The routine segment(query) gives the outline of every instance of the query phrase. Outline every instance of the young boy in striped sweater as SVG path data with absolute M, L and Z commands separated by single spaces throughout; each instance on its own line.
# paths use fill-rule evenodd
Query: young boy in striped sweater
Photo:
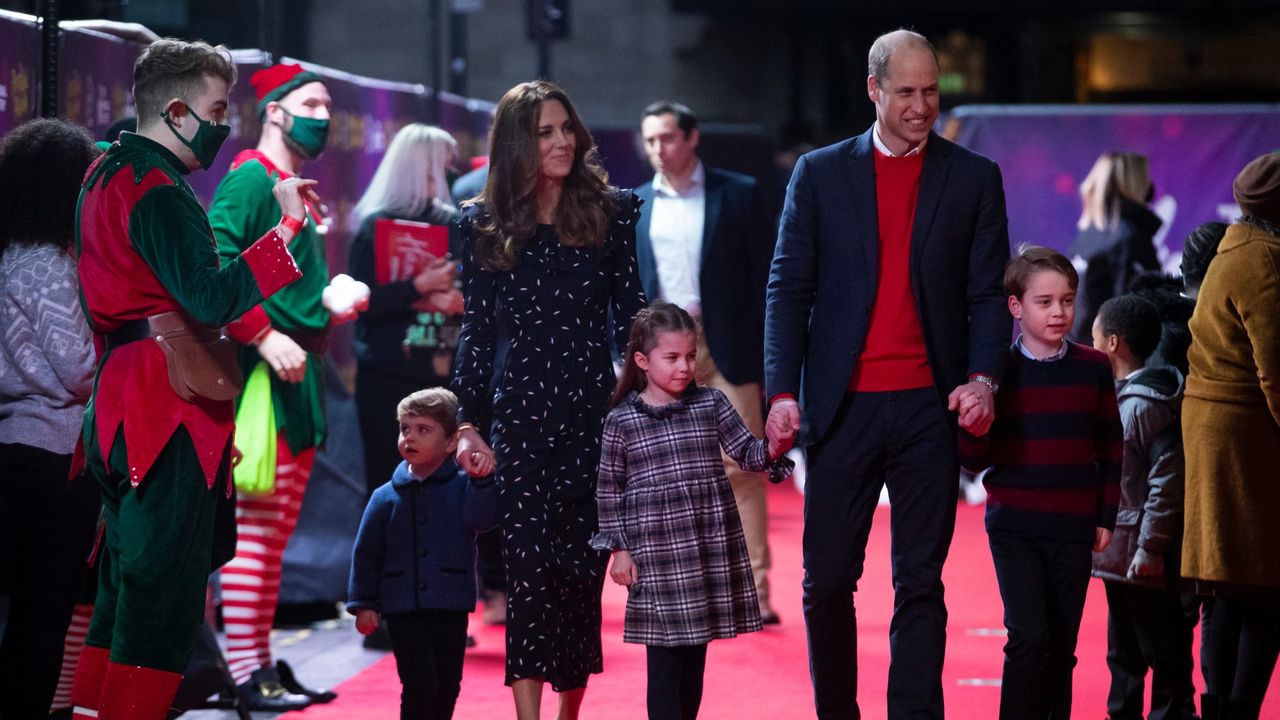
M 1110 363 L 1103 353 L 1065 340 L 1074 320 L 1078 276 L 1067 257 L 1044 247 L 1024 246 L 1007 266 L 1004 281 L 1010 313 L 1019 321 L 1021 333 L 1011 348 L 1003 384 L 996 398 L 996 420 L 988 434 L 979 438 L 960 431 L 959 446 L 963 465 L 974 472 L 989 468 L 984 481 L 988 493 L 986 523 L 1008 630 L 1001 694 L 1000 720 L 1023 718 L 1070 720 L 1075 647 L 1091 569 L 1091 553 L 1107 547 L 1116 519 L 1123 439 Z

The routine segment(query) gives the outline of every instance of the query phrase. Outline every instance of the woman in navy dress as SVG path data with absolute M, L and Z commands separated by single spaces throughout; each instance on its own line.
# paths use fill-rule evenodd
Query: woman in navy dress
M 632 193 L 611 188 L 597 159 L 594 142 L 562 90 L 550 82 L 538 81 L 515 86 L 498 103 L 491 140 L 490 173 L 484 190 L 455 226 L 461 235 L 465 312 L 452 384 L 460 400 L 458 461 L 465 470 L 481 470 L 496 460 L 500 499 L 503 556 L 508 586 L 506 684 L 512 686 L 519 720 L 537 719 L 544 682 L 560 693 L 560 719 L 575 720 L 589 674 L 601 672 L 600 601 L 607 555 L 589 547 L 597 524 L 595 492 L 603 421 L 615 379 L 610 341 L 622 352 L 633 316 L 646 304 L 635 260 L 635 226 L 640 202 Z M 502 323 L 510 342 L 505 365 L 494 379 L 495 324 Z M 492 449 L 476 429 L 492 413 Z

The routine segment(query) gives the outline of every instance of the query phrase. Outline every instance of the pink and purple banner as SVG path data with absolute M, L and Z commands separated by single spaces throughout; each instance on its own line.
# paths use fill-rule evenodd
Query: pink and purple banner
M 1231 222 L 1239 215 L 1231 194 L 1231 183 L 1241 168 L 1256 156 L 1280 149 L 1280 105 L 1240 105 L 1236 106 L 998 106 L 957 108 L 944 123 L 947 137 L 998 162 L 1003 173 L 1011 243 L 1037 243 L 1065 251 L 1073 239 L 1082 207 L 1077 188 L 1100 154 L 1109 150 L 1138 152 L 1148 157 L 1155 193 L 1151 206 L 1164 223 L 1155 240 L 1157 253 L 1165 269 L 1176 274 L 1184 239 L 1198 224 L 1213 220 Z

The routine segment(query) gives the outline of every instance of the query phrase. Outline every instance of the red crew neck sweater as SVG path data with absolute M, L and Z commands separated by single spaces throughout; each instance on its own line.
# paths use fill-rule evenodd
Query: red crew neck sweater
M 917 306 L 910 282 L 910 256 L 912 231 L 924 157 L 923 153 L 902 157 L 889 157 L 876 150 L 874 156 L 879 238 L 878 283 L 864 349 L 850 378 L 849 389 L 856 392 L 905 390 L 931 386 L 933 382 Z

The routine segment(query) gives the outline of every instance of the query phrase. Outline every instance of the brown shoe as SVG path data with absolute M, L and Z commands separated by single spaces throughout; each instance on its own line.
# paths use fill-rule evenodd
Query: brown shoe
M 491 591 L 486 593 L 482 615 L 483 622 L 487 625 L 505 625 L 506 621 L 507 601 L 507 597 L 504 592 L 496 591 Z
M 764 625 L 777 625 L 781 623 L 780 617 L 775 610 L 770 607 L 763 607 L 760 612 L 761 620 Z

